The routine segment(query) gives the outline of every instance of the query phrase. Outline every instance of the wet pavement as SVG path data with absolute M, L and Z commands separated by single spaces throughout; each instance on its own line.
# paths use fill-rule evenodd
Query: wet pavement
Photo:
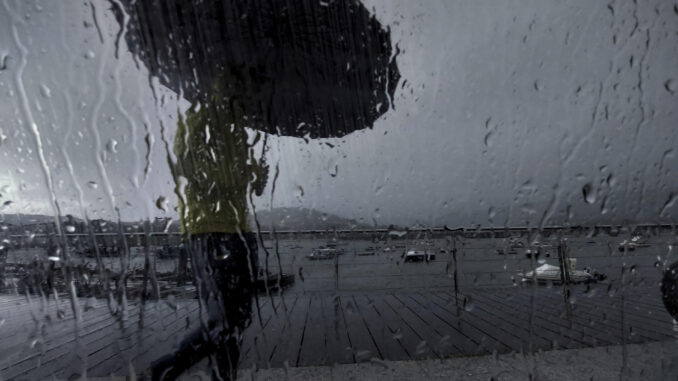
M 302 380 L 428 380 L 475 380 L 520 381 L 533 379 L 544 380 L 598 381 L 639 380 L 678 380 L 678 344 L 673 340 L 643 344 L 632 344 L 625 346 L 607 346 L 566 350 L 540 351 L 533 355 L 511 354 L 453 358 L 441 360 L 397 361 L 370 361 L 365 363 L 319 367 L 282 368 L 254 370 L 246 369 L 242 371 L 239 380 L 274 381 L 285 379 Z M 204 371 L 198 370 L 182 379 L 187 380 L 207 376 Z M 627 360 L 624 364 L 624 350 Z

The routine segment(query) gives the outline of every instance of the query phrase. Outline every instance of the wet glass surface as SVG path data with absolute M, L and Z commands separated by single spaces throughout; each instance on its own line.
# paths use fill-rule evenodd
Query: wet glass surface
M 0 0 L 0 379 L 308 379 L 382 378 L 387 379 L 672 379 L 677 377 L 677 188 L 678 6 L 668 1 L 593 3 L 577 1 L 543 1 L 529 5 L 483 1 L 267 0 L 108 0 L 65 2 Z

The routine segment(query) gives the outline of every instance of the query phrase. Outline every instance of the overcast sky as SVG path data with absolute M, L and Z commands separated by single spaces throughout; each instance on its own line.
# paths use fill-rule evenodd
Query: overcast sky
M 293 138 L 272 138 L 268 161 L 281 169 L 272 205 L 308 207 L 369 223 L 484 226 L 678 221 L 678 156 L 678 12 L 670 1 L 617 2 L 536 0 L 398 1 L 364 0 L 383 24 L 390 26 L 394 41 L 402 51 L 397 60 L 402 76 L 394 106 L 370 129 L 342 138 L 307 142 Z M 109 218 L 117 207 L 124 220 L 176 215 L 176 203 L 160 126 L 165 125 L 164 137 L 171 148 L 178 111 L 188 106 L 173 93 L 154 83 L 161 100 L 154 100 L 146 67 L 137 67 L 122 41 L 116 58 L 115 37 L 119 29 L 105 1 L 0 1 L 0 190 L 3 213 L 51 213 L 55 200 L 62 213 Z M 264 197 L 256 200 L 258 209 L 271 206 L 270 184 Z M 156 207 L 161 196 L 168 200 L 164 211 Z

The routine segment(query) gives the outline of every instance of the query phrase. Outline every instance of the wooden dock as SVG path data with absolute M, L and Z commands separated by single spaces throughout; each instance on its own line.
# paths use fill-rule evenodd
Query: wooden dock
M 244 334 L 240 367 L 253 368 L 342 364 L 374 360 L 440 359 L 457 356 L 587 347 L 668 340 L 676 337 L 676 325 L 663 307 L 657 286 L 641 286 L 610 290 L 606 285 L 597 285 L 588 290 L 583 286 L 574 287 L 568 308 L 560 288 L 532 287 L 474 289 L 455 298 L 454 293 L 446 289 L 416 291 L 347 293 L 293 293 L 274 296 L 260 296 L 251 324 Z M 27 301 L 26 296 L 5 296 L 0 297 L 0 380 L 57 378 L 68 379 L 86 370 L 88 376 L 144 374 L 153 360 L 171 351 L 187 332 L 199 326 L 199 307 L 196 299 L 189 297 L 157 301 L 143 305 L 137 302 L 128 304 L 125 320 L 113 315 L 103 299 L 79 299 L 83 317 L 77 328 L 69 300 Z

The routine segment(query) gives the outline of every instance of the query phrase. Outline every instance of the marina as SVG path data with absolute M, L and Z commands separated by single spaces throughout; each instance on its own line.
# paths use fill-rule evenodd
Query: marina
M 260 250 L 260 264 L 273 274 L 281 271 L 287 276 L 285 284 L 261 289 L 256 297 L 249 326 L 243 331 L 239 368 L 253 370 L 388 361 L 437 359 L 509 353 L 525 356 L 538 351 L 661 342 L 676 339 L 676 325 L 662 304 L 659 286 L 660 272 L 654 264 L 665 251 L 666 236 L 658 235 L 644 247 L 628 253 L 607 249 L 622 237 L 568 237 L 567 246 L 568 257 L 579 268 L 596 268 L 609 276 L 596 282 L 540 282 L 522 282 L 520 276 L 526 269 L 547 267 L 559 271 L 558 262 L 526 258 L 520 255 L 497 255 L 497 248 L 507 244 L 507 239 L 428 239 L 430 250 L 437 250 L 435 259 L 411 263 L 405 260 L 408 248 L 421 243 L 420 238 L 386 241 L 377 246 L 370 240 L 342 240 L 344 253 L 325 261 L 306 257 L 318 247 L 327 245 L 323 238 L 283 240 L 269 244 L 278 254 Z M 0 376 L 6 380 L 37 379 L 52 375 L 65 380 L 79 375 L 128 377 L 148 375 L 151 362 L 174 350 L 185 335 L 200 326 L 201 310 L 191 283 L 182 286 L 164 287 L 158 300 L 131 297 L 124 306 L 100 297 L 82 295 L 75 301 L 82 320 L 76 322 L 69 295 L 45 296 L 7 291 L 0 297 L 0 313 L 2 334 Z M 176 264 L 173 258 L 157 259 L 157 267 L 171 273 Z M 372 250 L 375 255 L 359 255 Z M 629 271 L 621 271 L 623 262 Z

